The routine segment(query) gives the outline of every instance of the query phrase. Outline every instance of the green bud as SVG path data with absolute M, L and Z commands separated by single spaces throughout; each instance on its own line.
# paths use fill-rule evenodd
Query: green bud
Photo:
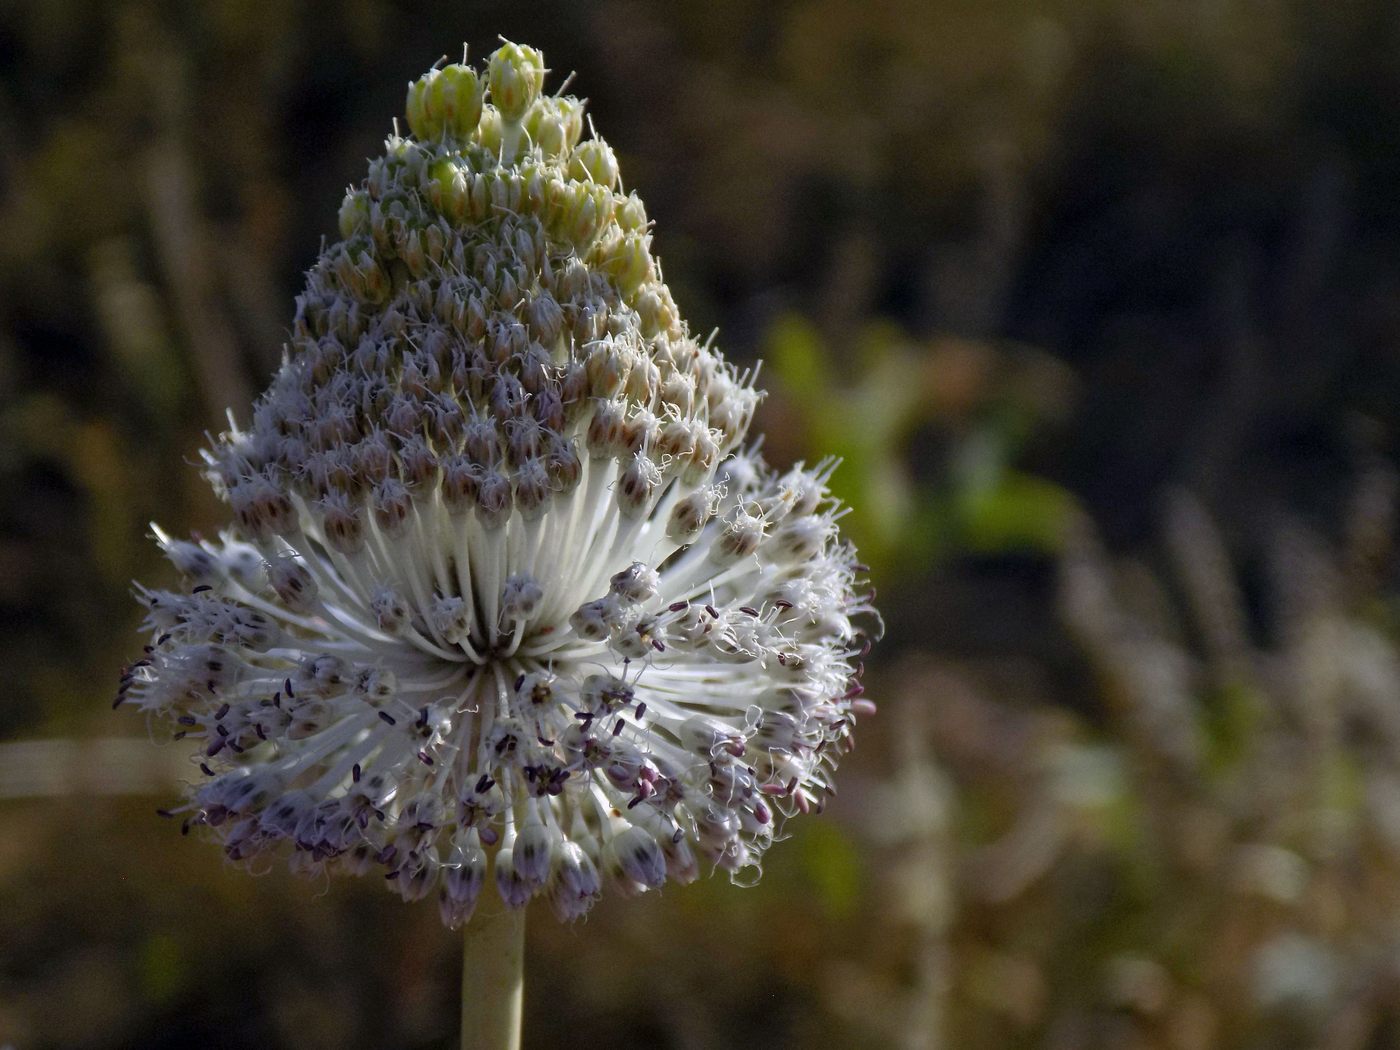
M 598 261 L 603 268 L 612 274 L 619 289 L 630 299 L 645 284 L 656 277 L 654 262 L 650 252 L 651 236 L 640 232 L 620 233 L 598 249 Z
M 477 131 L 476 138 L 480 145 L 494 158 L 498 156 L 501 148 L 502 130 L 502 119 L 499 110 L 494 106 L 488 104 L 484 109 Z
M 618 201 L 616 209 L 616 218 L 620 226 L 626 231 L 645 230 L 648 220 L 644 204 L 638 195 L 634 192 L 627 197 Z
M 429 201 L 443 214 L 459 222 L 465 215 L 470 173 L 452 159 L 442 158 L 435 162 L 429 170 L 429 179 L 425 188 Z
M 570 177 L 582 181 L 590 181 L 610 189 L 615 186 L 618 178 L 618 164 L 613 150 L 601 139 L 594 139 L 578 145 L 570 159 L 568 169 Z
M 584 103 L 572 97 L 552 98 L 545 97 L 538 100 L 526 116 L 524 126 L 532 141 L 547 158 L 555 158 L 566 154 L 576 146 L 582 136 Z
M 505 122 L 515 124 L 520 122 L 529 108 L 541 94 L 545 72 L 542 52 L 527 46 L 505 43 L 490 56 L 488 76 L 492 100 Z
M 353 190 L 347 193 L 339 210 L 338 223 L 342 238 L 347 239 L 366 229 L 369 221 L 369 203 L 367 193 Z
M 439 70 L 433 70 L 411 83 L 408 92 L 406 110 L 410 130 L 419 140 L 434 141 L 445 135 L 458 140 L 468 139 L 475 131 L 482 112 L 483 87 L 475 70 L 466 65 L 454 64 Z
M 613 195 L 602 187 L 583 182 L 554 179 L 547 188 L 547 219 L 549 227 L 556 236 L 573 244 L 581 251 L 591 245 L 612 218 L 613 206 Z

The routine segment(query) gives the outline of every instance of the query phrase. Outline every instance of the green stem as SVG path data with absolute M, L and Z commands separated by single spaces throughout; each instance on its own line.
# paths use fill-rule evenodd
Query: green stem
M 476 912 L 465 927 L 462 983 L 461 1050 L 518 1050 L 521 1043 L 525 909 L 513 910 L 506 907 L 490 885 L 482 893 Z

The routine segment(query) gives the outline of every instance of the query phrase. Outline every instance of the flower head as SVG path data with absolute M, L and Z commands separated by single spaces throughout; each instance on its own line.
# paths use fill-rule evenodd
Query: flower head
M 760 393 L 711 346 L 691 338 L 660 275 L 642 202 L 621 190 L 616 157 L 601 139 L 582 140 L 581 102 L 542 95 L 543 55 L 509 44 L 494 54 L 484 75 L 462 64 L 431 71 L 408 89 L 408 137 L 394 136 L 340 209 L 341 240 L 323 251 L 298 299 L 291 344 L 248 429 L 232 428 L 205 453 L 208 474 L 235 522 L 217 543 L 156 536 L 187 584 L 182 590 L 139 590 L 153 641 L 123 676 L 118 698 L 171 722 L 177 736 L 198 738 L 200 777 L 178 814 L 215 835 L 235 862 L 284 851 L 298 871 L 381 871 L 406 900 L 436 893 L 445 923 L 465 922 L 487 881 L 514 907 L 543 895 L 562 918 L 582 916 L 606 886 L 629 894 L 695 878 L 705 865 L 738 874 L 755 869 L 784 817 L 822 805 L 857 714 L 873 707 L 859 698 L 858 569 L 824 484 L 831 467 L 775 473 L 742 444 Z

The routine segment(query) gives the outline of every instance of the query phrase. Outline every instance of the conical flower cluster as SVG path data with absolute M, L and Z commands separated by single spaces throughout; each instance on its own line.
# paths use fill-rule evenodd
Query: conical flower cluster
M 628 894 L 696 878 L 704 866 L 753 873 L 784 818 L 822 805 L 857 714 L 874 708 L 859 697 L 859 565 L 839 535 L 825 468 L 774 473 L 742 446 L 759 393 L 712 347 L 691 338 L 660 275 L 642 201 L 621 191 L 616 156 L 601 138 L 585 139 L 582 102 L 544 95 L 542 54 L 508 43 L 492 55 L 485 75 L 463 64 L 433 70 L 409 87 L 406 136 L 394 135 L 340 209 L 341 236 L 310 270 L 284 362 L 245 430 L 235 427 L 205 452 L 209 475 L 235 521 L 217 543 L 158 538 L 186 581 L 183 590 L 140 590 L 152 644 L 124 674 L 118 696 L 200 742 L 199 774 L 177 816 L 216 835 L 231 860 L 252 863 L 282 851 L 298 871 L 380 872 L 406 900 L 435 894 L 449 926 L 467 920 L 488 878 L 511 907 L 543 895 L 563 919 L 583 915 L 606 886 Z

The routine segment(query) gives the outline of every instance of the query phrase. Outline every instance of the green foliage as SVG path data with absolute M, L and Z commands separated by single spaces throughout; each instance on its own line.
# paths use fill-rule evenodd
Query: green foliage
M 1060 549 L 1075 501 L 1062 487 L 1015 468 L 1017 456 L 1051 418 L 1064 410 L 1068 387 L 1062 372 L 1044 357 L 1024 350 L 1008 355 L 991 346 L 953 341 L 916 342 L 889 323 L 871 323 L 862 330 L 848 354 L 839 355 L 825 344 L 815 324 L 791 313 L 775 321 L 767 333 L 764 352 L 784 414 L 795 415 L 803 447 L 825 450 L 842 460 L 832 480 L 833 491 L 848 504 L 847 528 L 878 579 L 894 568 L 926 572 L 938 559 L 965 552 L 992 554 L 1021 550 L 1051 555 Z M 935 442 L 944 448 L 933 460 Z

